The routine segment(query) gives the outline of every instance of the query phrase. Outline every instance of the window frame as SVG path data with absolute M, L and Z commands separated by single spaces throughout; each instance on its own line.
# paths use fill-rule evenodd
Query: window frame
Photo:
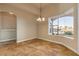
M 70 38 L 70 39 L 73 39 L 73 37 L 68 37 L 68 35 L 65 35 L 63 34 L 63 35 L 59 34 L 59 30 L 57 31 L 58 33 L 57 35 L 54 36 L 62 36 L 62 37 Z M 52 19 L 51 20 L 54 20 L 58 18 L 61 18 L 61 17 L 67 17 L 67 16 L 61 16 L 61 17 L 57 16 L 58 17 L 50 18 L 48 20 Z M 54 35 L 53 33 L 53 28 L 52 28 L 52 33 L 48 35 Z M 73 20 L 73 27 L 74 27 L 74 20 Z M 52 26 L 53 26 L 53 21 L 52 21 Z M 59 29 L 59 24 L 58 24 L 58 29 Z M 73 17 L 73 16 L 70 16 L 70 17 Z M 50 25 L 47 26 L 50 27 Z M 72 36 L 75 34 L 72 34 Z M 75 30 L 73 29 L 73 30 Z M 49 32 L 49 30 L 48 31 Z M 69 16 L 68 16 L 69 17 Z M 74 19 L 74 18 L 73 18 Z M 59 19 L 58 19 L 59 20 Z M 49 22 L 48 22 L 49 23 Z M 49 29 L 49 28 L 48 28 Z

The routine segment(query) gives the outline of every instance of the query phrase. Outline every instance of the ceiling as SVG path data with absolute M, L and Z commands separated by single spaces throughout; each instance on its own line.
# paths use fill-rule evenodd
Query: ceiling
M 40 3 L 20 3 L 18 4 L 7 4 L 15 7 L 16 7 L 20 9 L 31 13 L 37 15 L 40 13 Z M 43 4 L 41 4 L 41 9 L 43 9 L 47 7 L 47 6 L 51 4 L 45 3 Z
M 24 11 L 31 13 L 35 15 L 38 15 L 40 12 L 40 3 L 0 3 L 0 5 L 7 5 L 18 8 Z M 51 4 L 47 3 L 41 3 L 41 9 L 43 9 L 47 7 L 52 5 L 53 6 L 57 4 L 53 3 L 49 3 Z
M 39 15 L 40 13 L 40 3 L 0 3 L 0 5 L 6 5 L 18 8 L 18 9 L 31 13 L 35 15 Z M 59 3 L 41 3 L 41 9 L 44 10 L 47 8 L 51 7 L 49 6 L 54 7 L 59 6 Z M 54 10 L 54 9 L 53 8 L 53 10 Z

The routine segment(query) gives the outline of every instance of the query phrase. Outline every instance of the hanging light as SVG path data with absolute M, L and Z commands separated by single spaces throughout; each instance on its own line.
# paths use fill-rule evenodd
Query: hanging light
M 37 20 L 37 21 L 41 21 L 41 20 L 40 16 Z
M 40 5 L 40 17 L 36 20 L 40 22 L 43 21 L 45 21 L 45 18 L 41 16 L 41 10 L 42 12 L 41 7 L 41 2 Z
M 43 16 L 42 21 L 45 21 L 45 18 Z

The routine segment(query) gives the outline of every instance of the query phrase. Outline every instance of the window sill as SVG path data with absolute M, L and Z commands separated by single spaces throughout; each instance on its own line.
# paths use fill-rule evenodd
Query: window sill
M 75 39 L 73 37 L 63 36 L 64 37 L 69 39 L 73 39 L 71 40 Z
M 75 38 L 71 37 L 70 37 L 62 35 L 53 35 L 56 36 L 65 37 L 66 38 L 74 40 L 73 39 Z

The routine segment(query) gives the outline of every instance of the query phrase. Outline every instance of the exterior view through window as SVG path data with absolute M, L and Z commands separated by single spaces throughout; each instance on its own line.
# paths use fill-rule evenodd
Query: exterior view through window
M 48 31 L 49 35 L 62 35 L 70 37 L 73 37 L 71 36 L 75 33 L 73 33 L 74 31 L 73 24 L 74 26 L 73 21 L 73 16 L 64 16 L 59 18 L 53 19 L 52 18 L 48 20 L 48 27 L 49 27 Z

